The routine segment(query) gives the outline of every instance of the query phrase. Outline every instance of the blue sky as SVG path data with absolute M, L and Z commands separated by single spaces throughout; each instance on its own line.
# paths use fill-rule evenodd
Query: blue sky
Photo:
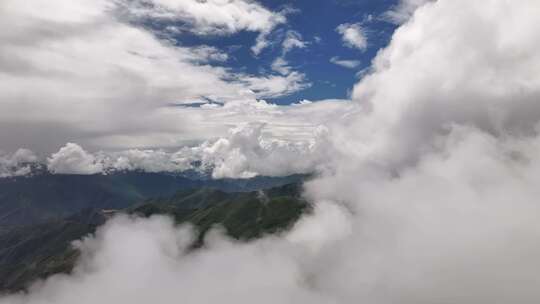
M 396 0 L 319 0 L 315 6 L 313 0 L 298 0 L 294 1 L 278 0 L 266 0 L 258 2 L 270 10 L 279 11 L 292 8 L 294 12 L 287 14 L 287 22 L 276 27 L 269 36 L 270 46 L 256 56 L 250 50 L 258 34 L 257 32 L 241 31 L 228 35 L 197 35 L 184 32 L 173 37 L 180 46 L 210 45 L 227 53 L 230 59 L 222 64 L 236 71 L 259 75 L 272 74 L 271 63 L 282 54 L 281 43 L 287 31 L 297 31 L 308 46 L 301 49 L 294 49 L 287 54 L 286 59 L 294 69 L 304 74 L 311 86 L 286 96 L 265 99 L 276 104 L 288 104 L 302 100 L 343 99 L 348 97 L 349 91 L 358 80 L 358 73 L 369 66 L 372 59 L 380 48 L 386 46 L 397 24 L 383 20 L 382 15 L 397 4 Z M 365 32 L 368 43 L 367 49 L 361 50 L 344 46 L 341 35 L 335 30 L 342 23 L 360 24 Z M 329 62 L 332 57 L 348 60 L 358 60 L 361 64 L 352 70 Z

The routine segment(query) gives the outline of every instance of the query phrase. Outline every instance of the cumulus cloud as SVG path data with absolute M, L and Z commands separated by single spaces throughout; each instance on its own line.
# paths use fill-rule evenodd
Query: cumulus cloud
M 269 176 L 281 176 L 295 174 L 305 174 L 320 171 L 325 159 L 328 159 L 327 140 L 327 129 L 322 125 L 306 129 L 312 134 L 305 134 L 303 138 L 288 139 L 285 135 L 282 139 L 265 132 L 265 123 L 249 123 L 229 130 L 229 135 L 216 140 L 208 141 L 194 147 L 184 147 L 176 151 L 170 152 L 159 150 L 145 150 L 133 149 L 115 152 L 107 152 L 101 151 L 94 153 L 88 152 L 78 145 L 73 143 L 68 143 L 57 152 L 52 154 L 47 160 L 47 167 L 50 172 L 56 174 L 105 174 L 117 171 L 128 171 L 139 170 L 147 172 L 180 172 L 190 169 L 210 171 L 213 178 L 250 178 L 258 175 Z
M 147 172 L 181 172 L 192 168 L 192 160 L 189 148 L 185 148 L 175 152 L 171 153 L 160 150 L 146 150 L 132 149 L 124 151 L 107 153 L 102 151 L 95 153 L 88 152 L 78 145 L 73 143 L 68 143 L 57 152 L 52 154 L 47 160 L 47 167 L 50 172 L 54 174 L 78 174 L 82 175 L 101 174 L 117 171 L 130 171 L 139 170 Z
M 392 39 L 392 43 L 375 58 L 371 73 L 353 88 L 352 98 L 363 106 L 366 114 L 352 122 L 344 134 L 355 134 L 348 139 L 351 145 L 359 145 L 353 154 L 369 157 L 376 155 L 389 165 L 396 166 L 409 164 L 423 151 L 429 150 L 432 142 L 453 124 L 471 125 L 494 135 L 529 136 L 536 133 L 535 128 L 540 112 L 536 102 L 540 80 L 534 76 L 538 71 L 540 62 L 535 50 L 540 44 L 533 38 L 538 34 L 528 12 L 538 7 L 527 1 L 520 5 L 507 6 L 495 1 L 490 2 L 490 10 L 485 12 L 485 6 L 467 4 L 467 9 L 458 14 L 453 13 L 460 10 L 460 1 L 438 1 L 417 12 L 414 19 L 397 30 Z M 486 22 L 470 30 L 478 16 L 486 17 Z M 506 14 L 516 19 L 502 18 Z M 449 42 L 445 37 L 456 37 Z M 523 34 L 516 37 L 516 30 Z
M 41 154 L 42 159 L 46 158 L 49 171 L 56 174 L 106 174 L 111 172 L 139 170 L 147 172 L 179 172 L 191 169 L 215 170 L 214 176 L 239 178 L 257 175 L 270 175 L 274 176 L 313 172 L 321 165 L 326 153 L 326 125 L 360 109 L 357 105 L 346 100 L 331 100 L 312 102 L 306 100 L 289 106 L 279 106 L 262 101 L 256 102 L 247 100 L 230 102 L 224 105 L 210 104 L 199 107 L 181 108 L 182 113 L 189 116 L 194 122 L 194 140 L 207 137 L 206 141 L 195 141 L 190 145 L 183 145 L 179 148 L 177 143 L 165 149 L 157 148 L 105 149 L 91 149 L 80 143 L 69 143 L 64 145 L 49 156 Z M 29 163 L 39 161 L 37 157 L 27 157 L 28 162 L 23 160 L 21 151 L 13 155 L 2 155 L 4 177 L 10 176 L 19 170 L 20 175 L 33 173 Z M 127 140 L 113 136 L 103 138 L 98 145 L 114 147 L 117 142 Z M 157 134 L 150 135 L 157 145 L 168 139 Z M 203 162 L 203 167 L 194 167 L 193 164 Z M 297 165 L 284 165 L 289 160 Z M 139 144 L 145 138 L 136 140 L 135 145 Z M 223 126 L 229 126 L 224 131 Z
M 132 149 L 125 151 L 107 154 L 101 153 L 103 159 L 105 171 L 124 171 L 141 170 L 147 172 L 181 172 L 192 168 L 192 163 L 194 159 L 190 153 L 190 148 L 185 148 L 173 153 L 169 153 L 161 150 L 146 150 Z
M 256 124 L 239 128 L 231 129 L 229 138 L 222 138 L 211 144 L 206 144 L 201 147 L 201 151 L 197 151 L 202 157 L 203 164 L 213 168 L 212 177 L 217 178 L 231 177 L 248 178 L 258 175 L 271 176 L 287 175 L 301 173 L 310 173 L 318 171 L 323 164 L 323 160 L 328 158 L 325 148 L 327 130 L 322 126 L 314 130 L 313 140 L 306 142 L 289 142 L 281 140 L 268 140 L 262 135 L 264 124 Z
M 343 67 L 351 69 L 357 68 L 361 63 L 362 62 L 358 60 L 354 60 L 340 59 L 339 57 L 335 56 L 330 59 L 330 62 Z
M 309 197 L 346 203 L 353 215 L 353 233 L 342 247 L 333 245 L 333 250 L 348 253 L 331 255 L 340 262 L 326 268 L 320 286 L 329 291 L 336 290 L 343 304 L 363 300 L 382 303 L 431 303 L 436 302 L 469 303 L 516 302 L 535 303 L 540 297 L 535 287 L 540 278 L 530 267 L 536 268 L 539 263 L 528 253 L 538 251 L 540 247 L 532 245 L 540 230 L 533 215 L 538 211 L 536 183 L 539 175 L 537 150 L 540 113 L 537 101 L 540 95 L 540 56 L 534 51 L 538 48 L 539 20 L 530 13 L 540 11 L 540 4 L 535 1 L 512 3 L 497 0 L 480 3 L 465 1 L 440 0 L 415 12 L 415 17 L 396 31 L 389 46 L 377 55 L 370 73 L 355 86 L 352 98 L 364 108 L 363 113 L 350 117 L 330 128 L 336 151 L 331 172 L 307 185 Z
M 50 172 L 60 174 L 92 174 L 101 173 L 103 169 L 103 165 L 97 160 L 95 156 L 89 153 L 77 144 L 72 143 L 68 143 L 57 152 L 51 155 L 51 157 L 47 159 L 47 167 Z
M 344 43 L 344 45 L 350 48 L 355 48 L 363 51 L 367 49 L 368 45 L 366 34 L 364 29 L 360 23 L 346 23 L 339 25 L 336 29 L 337 32 L 342 35 L 342 39 Z
M 538 160 L 536 154 L 538 138 L 519 142 L 506 142 L 476 129 L 456 127 L 440 144 L 438 152 L 424 154 L 415 166 L 394 174 L 366 164 L 362 171 L 341 169 L 338 175 L 317 181 L 309 185 L 310 192 L 316 197 L 330 197 L 346 202 L 355 215 L 352 220 L 352 234 L 342 242 L 333 245 L 328 258 L 321 254 L 318 264 L 331 263 L 326 267 L 322 267 L 317 285 L 326 291 L 338 294 L 340 303 L 354 303 L 359 300 L 387 303 L 431 303 L 439 301 L 457 303 L 485 303 L 515 301 L 533 304 L 540 296 L 535 286 L 540 279 L 533 269 L 538 267 L 538 262 L 530 253 L 540 250 L 533 240 L 539 236 L 540 227 L 534 218 L 540 207 L 536 201 L 537 189 L 533 186 L 538 178 Z

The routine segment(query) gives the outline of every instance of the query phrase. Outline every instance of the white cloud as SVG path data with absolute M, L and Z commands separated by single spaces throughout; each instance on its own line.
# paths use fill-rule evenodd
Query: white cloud
M 13 295 L 0 299 L 1 303 L 17 304 L 22 303 L 64 304 L 76 302 L 81 304 L 98 303 L 123 303 L 140 304 L 154 301 L 173 302 L 180 300 L 187 303 L 209 303 L 218 301 L 222 303 L 308 303 L 326 303 L 323 297 L 305 285 L 300 266 L 289 254 L 295 251 L 294 243 L 263 241 L 252 244 L 240 244 L 215 236 L 208 243 L 210 250 L 201 250 L 192 254 L 188 254 L 191 236 L 187 227 L 175 227 L 171 220 L 160 217 L 144 220 L 120 217 L 110 222 L 100 230 L 95 238 L 88 238 L 78 245 L 83 251 L 83 261 L 74 271 L 75 281 L 67 276 L 58 276 L 42 284 L 35 286 L 30 294 Z
M 191 162 L 196 159 L 190 153 L 192 149 L 184 148 L 176 152 L 169 153 L 161 150 L 144 150 L 132 149 L 124 151 L 107 153 L 102 151 L 95 153 L 88 152 L 78 145 L 73 143 L 68 143 L 57 152 L 52 154 L 47 160 L 47 167 L 50 172 L 54 174 L 79 174 L 83 175 L 98 174 L 103 174 L 116 171 L 128 171 L 139 170 L 147 172 L 181 172 L 192 168 Z
M 532 268 L 538 267 L 538 261 L 528 253 L 540 249 L 537 245 L 529 246 L 540 234 L 540 226 L 532 215 L 540 210 L 536 198 L 538 194 L 535 185 L 539 176 L 537 150 L 538 139 L 522 142 L 521 148 L 476 130 L 457 128 L 442 143 L 440 152 L 423 154 L 414 166 L 394 174 L 373 166 L 349 168 L 357 161 L 346 159 L 336 176 L 310 184 L 309 191 L 317 197 L 332 196 L 348 203 L 353 215 L 351 235 L 342 241 L 326 243 L 326 251 L 313 265 L 318 276 L 316 285 L 327 292 L 336 294 L 340 303 L 372 302 L 429 303 L 440 300 L 459 303 L 488 303 L 500 300 L 533 303 L 539 299 L 540 295 L 535 288 L 539 278 Z M 512 153 L 524 153 L 524 159 L 515 158 Z M 329 267 L 315 267 L 316 263 L 329 263 Z
M 193 53 L 198 55 L 199 58 L 192 60 L 196 63 L 206 63 L 211 61 L 224 62 L 228 60 L 229 58 L 228 54 L 225 53 L 214 47 L 207 46 L 203 45 L 198 47 L 193 48 Z
M 103 155 L 104 159 L 103 159 L 105 171 L 126 170 L 141 170 L 147 172 L 181 172 L 192 168 L 192 162 L 194 158 L 190 153 L 190 148 L 185 148 L 173 153 L 169 153 L 159 150 L 142 150 L 132 149 L 125 151 L 108 154 L 107 156 Z
M 272 70 L 277 72 L 283 75 L 286 75 L 291 73 L 291 67 L 289 66 L 289 62 L 282 57 L 278 57 L 273 61 L 271 66 Z
M 305 42 L 303 41 L 301 36 L 298 32 L 289 30 L 286 35 L 286 38 L 283 43 L 283 48 L 292 48 L 296 47 L 301 48 L 305 47 Z M 267 39 L 271 32 L 271 28 L 269 30 L 261 32 L 256 39 L 256 43 L 252 46 L 251 50 L 257 57 L 262 51 L 272 43 Z M 279 13 L 284 19 L 287 14 L 292 14 L 300 12 L 295 9 L 290 7 L 286 7 Z M 283 52 L 286 53 L 286 51 Z
M 361 61 L 357 60 L 351 60 L 341 59 L 338 57 L 332 57 L 330 60 L 330 62 L 343 67 L 351 69 L 357 68 L 361 63 Z
M 256 175 L 280 176 L 298 173 L 308 173 L 316 171 L 324 166 L 328 151 L 325 125 L 357 110 L 357 105 L 344 100 L 332 100 L 313 102 L 305 100 L 289 106 L 278 106 L 263 102 L 240 101 L 206 107 L 185 109 L 196 124 L 206 126 L 201 130 L 196 130 L 198 139 L 205 136 L 214 137 L 199 144 L 180 148 L 158 149 L 140 149 L 136 148 L 111 152 L 101 150 L 89 152 L 77 144 L 69 143 L 48 157 L 48 168 L 51 173 L 64 174 L 104 174 L 116 171 L 133 170 L 141 170 L 147 172 L 179 172 L 194 168 L 194 162 L 201 162 L 204 169 L 210 169 L 215 178 L 244 178 Z M 23 162 L 10 162 L 10 172 L 27 167 Z M 114 137 L 105 139 L 98 146 L 107 146 L 109 140 L 115 143 L 120 139 Z M 229 130 L 223 130 L 223 126 L 231 126 Z M 31 174 L 30 167 L 24 173 Z M 157 141 L 164 140 L 158 136 Z
M 213 168 L 213 178 L 235 177 L 240 178 L 249 178 L 257 175 L 272 176 L 278 176 L 302 173 L 311 173 L 317 171 L 323 160 L 327 158 L 325 147 L 326 137 L 325 127 L 320 127 L 315 129 L 311 140 L 306 142 L 277 140 L 270 140 L 263 135 L 264 124 L 251 124 L 243 127 L 230 130 L 230 137 L 220 139 L 213 143 L 207 143 L 194 153 L 202 155 L 202 163 Z
M 275 12 L 271 11 L 255 1 L 247 0 L 233 0 L 229 1 L 215 0 L 198 1 L 196 0 L 184 0 L 180 1 L 174 0 L 141 0 L 137 1 L 124 1 L 124 5 L 128 8 L 132 18 L 148 18 L 181 21 L 188 24 L 186 30 L 193 32 L 200 35 L 223 35 L 236 33 L 240 31 L 244 31 L 259 32 L 255 45 L 252 46 L 252 52 L 257 55 L 268 46 L 267 36 L 279 25 L 286 23 L 286 15 L 289 11 Z
M 540 57 L 535 50 L 539 48 L 540 20 L 532 16 L 540 11 L 540 4 L 536 1 L 509 2 L 497 0 L 479 3 L 461 0 L 440 0 L 417 11 L 414 17 L 396 31 L 389 46 L 378 54 L 370 73 L 355 86 L 352 97 L 365 110 L 331 126 L 329 138 L 334 139 L 333 170 L 308 185 L 308 196 L 315 199 L 345 202 L 353 215 L 353 233 L 340 245 L 332 244 L 331 257 L 317 262 L 339 261 L 324 269 L 324 274 L 316 285 L 338 294 L 340 303 L 370 302 L 387 303 L 426 303 L 441 302 L 464 303 L 518 302 L 533 303 L 540 299 L 540 295 L 534 286 L 540 277 L 529 269 L 538 267 L 538 262 L 528 253 L 540 250 L 539 246 L 529 244 L 540 235 L 540 226 L 532 215 L 539 211 L 537 183 L 540 173 L 538 153 L 538 125 L 540 121 Z
M 285 38 L 282 43 L 283 50 L 283 54 L 285 54 L 295 48 L 301 48 L 299 49 L 306 48 L 307 44 L 306 42 L 302 40 L 302 38 L 301 34 L 295 31 L 289 30 L 286 34 Z
M 540 84 L 540 80 L 534 76 L 540 69 L 540 59 L 534 51 L 540 44 L 533 38 L 538 34 L 535 28 L 535 20 L 530 19 L 527 10 L 533 10 L 537 7 L 528 2 L 508 8 L 494 0 L 488 11 L 481 5 L 467 5 L 467 9 L 456 15 L 463 8 L 460 1 L 438 1 L 416 12 L 415 18 L 398 29 L 392 39 L 392 43 L 375 58 L 371 73 L 354 87 L 352 98 L 363 104 L 367 114 L 350 125 L 353 139 L 349 145 L 361 145 L 353 149 L 357 155 L 377 155 L 386 162 L 406 164 L 418 157 L 418 153 L 429 148 L 433 140 L 451 124 L 469 124 L 496 135 L 502 135 L 507 133 L 525 135 L 534 133 L 534 127 L 540 115 L 540 109 L 534 101 L 539 97 L 537 88 Z M 486 22 L 471 29 L 475 15 L 485 16 Z M 502 18 L 506 13 L 516 19 Z M 456 37 L 449 42 L 445 37 Z M 519 36 L 513 35 L 516 31 L 521 32 Z
M 262 33 L 257 36 L 255 44 L 251 47 L 251 50 L 255 56 L 257 56 L 266 48 L 270 45 L 270 41 L 269 43 L 268 38 L 269 33 Z
M 414 17 L 396 31 L 389 46 L 378 54 L 370 73 L 355 86 L 352 96 L 355 104 L 348 115 L 328 118 L 328 155 L 319 176 L 307 184 L 306 196 L 317 203 L 314 213 L 298 223 L 292 232 L 247 243 L 229 242 L 215 235 L 209 239 L 209 246 L 189 255 L 184 250 L 190 234 L 174 229 L 170 222 L 157 218 L 142 220 L 120 218 L 108 224 L 98 235 L 83 242 L 83 259 L 73 275 L 55 277 L 33 288 L 30 293 L 2 297 L 0 303 L 134 303 L 183 299 L 190 303 L 208 303 L 218 300 L 222 303 L 475 303 L 537 303 L 540 298 L 539 223 L 540 138 L 538 134 L 540 119 L 540 39 L 540 2 L 535 0 L 505 1 L 440 0 L 417 11 Z M 251 172 L 253 167 L 240 165 L 259 149 L 256 133 L 248 132 L 238 140 L 238 146 L 246 147 L 244 157 L 231 159 L 229 172 Z M 308 109 L 317 103 L 296 105 L 304 116 L 310 116 Z
M 146 17 L 179 20 L 189 23 L 190 27 L 189 30 L 199 34 L 212 34 L 214 35 L 235 33 L 241 31 L 248 31 L 264 33 L 268 33 L 274 29 L 277 25 L 286 22 L 285 14 L 277 12 L 273 12 L 256 2 L 247 0 L 233 0 L 229 1 L 215 0 L 198 1 L 194 0 L 149 0 L 145 1 L 131 2 L 124 1 L 131 14 L 137 17 Z
M 400 0 L 398 4 L 394 6 L 391 10 L 388 11 L 383 14 L 382 18 L 396 24 L 402 24 L 408 21 L 413 15 L 416 10 L 426 4 L 435 0 Z
M 0 152 L 0 178 L 23 176 L 31 173 L 31 163 L 37 162 L 37 156 L 30 150 L 21 148 L 12 154 L 5 154 Z
M 51 157 L 47 159 L 47 166 L 49 171 L 58 174 L 81 174 L 83 175 L 100 173 L 103 172 L 103 165 L 97 160 L 95 156 L 89 153 L 76 144 L 72 143 L 68 143 L 57 152 L 51 155 Z
M 367 49 L 368 45 L 367 37 L 363 28 L 360 23 L 346 23 L 339 25 L 336 29 L 337 32 L 342 35 L 342 39 L 344 43 L 344 45 L 350 48 L 355 48 L 363 51 Z
M 273 98 L 291 94 L 291 93 L 303 90 L 311 86 L 311 83 L 307 82 L 303 73 L 293 71 L 284 76 L 272 75 L 260 77 L 246 76 L 241 78 L 240 80 L 247 85 L 250 89 L 254 91 L 256 95 L 262 98 Z
M 250 103 L 208 108 L 199 110 L 211 112 L 218 126 L 239 124 L 239 117 L 251 117 L 252 120 L 229 130 L 227 135 L 217 139 L 207 141 L 195 146 L 182 148 L 174 151 L 132 149 L 123 151 L 111 152 L 100 151 L 92 153 L 86 151 L 78 145 L 69 143 L 48 158 L 48 168 L 52 173 L 63 174 L 92 174 L 128 170 L 141 170 L 147 172 L 179 172 L 189 169 L 198 169 L 192 165 L 199 161 L 202 165 L 201 169 L 210 170 L 214 178 L 249 178 L 257 175 L 272 176 L 280 176 L 301 173 L 310 173 L 320 170 L 325 164 L 324 160 L 329 158 L 325 124 L 350 112 L 356 107 L 345 101 L 322 101 L 315 103 L 305 101 L 286 108 L 261 102 L 255 109 Z
M 228 56 L 220 50 L 207 46 L 183 47 L 157 38 L 152 32 L 137 26 L 137 22 L 124 22 L 123 14 L 126 8 L 134 8 L 135 2 L 122 2 L 110 0 L 85 1 L 81 0 L 59 0 L 43 5 L 33 0 L 23 2 L 6 0 L 0 13 L 0 55 L 0 138 L 4 149 L 14 149 L 24 145 L 39 153 L 48 152 L 68 141 L 76 141 L 91 146 L 108 138 L 116 138 L 117 148 L 144 147 L 157 138 L 166 138 L 161 144 L 170 145 L 171 138 L 192 140 L 193 119 L 168 105 L 203 100 L 208 97 L 223 102 L 234 100 L 251 100 L 255 103 L 257 98 L 277 97 L 303 89 L 308 85 L 303 74 L 295 73 L 287 76 L 238 74 L 213 62 L 227 60 Z M 236 1 L 176 1 L 169 4 L 180 6 L 176 14 L 190 16 L 195 24 L 228 29 L 263 31 L 271 21 L 270 12 L 254 2 Z M 217 14 L 215 23 L 208 14 Z M 221 5 L 227 8 L 220 12 Z M 198 11 L 202 16 L 194 17 Z M 209 11 L 201 9 L 211 7 Z M 239 15 L 248 14 L 246 18 Z
M 539 297 L 537 269 L 540 265 L 534 253 L 540 249 L 536 241 L 540 235 L 540 226 L 537 217 L 540 207 L 537 203 L 538 191 L 534 186 L 539 180 L 538 141 L 509 144 L 508 148 L 529 152 L 532 158 L 527 165 L 505 157 L 495 138 L 471 130 L 455 130 L 444 154 L 426 154 L 419 164 L 399 177 L 372 176 L 366 180 L 357 181 L 355 205 L 346 207 L 323 201 L 316 206 L 313 214 L 302 219 L 290 232 L 247 243 L 230 241 L 215 233 L 209 236 L 205 247 L 197 251 L 189 251 L 188 246 L 193 237 L 188 228 L 173 226 L 172 220 L 160 217 L 145 219 L 117 217 L 99 230 L 96 236 L 87 238 L 76 245 L 84 252 L 73 274 L 55 276 L 32 287 L 29 293 L 2 296 L 1 304 L 38 303 L 142 303 L 183 299 L 190 303 L 206 303 L 218 300 L 222 303 L 347 303 L 369 302 L 430 303 L 441 300 L 462 303 L 492 303 L 502 299 L 506 302 L 535 303 Z M 338 183 L 333 191 L 343 191 Z
M 287 54 L 292 50 L 296 48 L 302 49 L 307 47 L 308 43 L 302 40 L 301 34 L 295 31 L 289 30 L 286 34 L 282 42 L 282 49 L 281 56 L 276 58 L 272 63 L 271 68 L 274 71 L 284 76 L 294 76 L 290 74 L 296 74 L 295 78 L 296 77 L 300 76 L 304 77 L 304 75 L 297 72 L 293 72 L 293 70 L 288 61 L 285 59 Z M 304 83 L 306 88 L 312 84 Z

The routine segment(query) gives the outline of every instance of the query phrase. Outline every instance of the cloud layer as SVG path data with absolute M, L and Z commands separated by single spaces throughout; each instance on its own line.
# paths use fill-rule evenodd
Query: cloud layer
M 126 1 L 125 4 L 132 13 L 140 17 L 143 16 L 147 17 L 182 20 L 190 25 L 189 30 L 197 33 L 206 34 L 229 34 L 244 30 L 256 32 L 263 32 L 268 33 L 278 24 L 286 22 L 286 18 L 283 14 L 270 11 L 256 2 L 242 0 L 222 1 L 218 0 L 198 1 L 151 0 L 149 1 L 138 1 L 135 5 Z
M 314 214 L 303 218 L 291 232 L 245 244 L 232 242 L 215 235 L 209 238 L 209 247 L 192 254 L 184 254 L 190 233 L 173 227 L 169 220 L 158 218 L 147 220 L 116 218 L 96 235 L 79 244 L 85 254 L 73 276 L 57 276 L 33 288 L 29 294 L 3 297 L 0 303 L 137 303 L 177 301 L 182 299 L 190 303 L 206 303 L 218 300 L 222 303 L 481 303 L 537 303 L 540 299 L 538 267 L 540 224 L 539 220 L 540 139 L 538 135 L 540 86 L 540 18 L 540 4 L 537 0 L 507 1 L 440 0 L 422 7 L 396 31 L 389 46 L 378 54 L 369 73 L 355 87 L 352 95 L 355 110 L 328 121 L 327 148 L 320 176 L 306 185 L 306 196 L 316 204 Z M 248 147 L 242 153 L 268 162 L 268 155 L 258 153 L 260 146 L 250 144 L 257 135 L 256 129 L 235 133 L 223 146 L 226 152 L 232 147 Z
M 192 133 L 191 126 L 199 123 L 191 117 L 200 117 L 209 111 L 201 111 L 194 115 L 169 106 L 211 100 L 221 103 L 232 101 L 250 101 L 256 104 L 258 99 L 287 95 L 310 86 L 303 73 L 291 70 L 286 75 L 264 74 L 252 74 L 232 71 L 220 64 L 230 58 L 222 51 L 205 45 L 181 46 L 170 37 L 164 39 L 143 25 L 150 22 L 175 22 L 196 33 L 252 31 L 264 34 L 286 20 L 282 13 L 271 11 L 252 1 L 116 1 L 112 0 L 82 1 L 56 1 L 43 5 L 38 1 L 21 2 L 10 0 L 3 1 L 0 12 L 0 37 L 3 42 L 0 47 L 0 137 L 5 150 L 13 151 L 24 145 L 40 153 L 50 153 L 55 146 L 75 141 L 102 148 L 99 141 L 114 137 L 119 148 L 132 146 L 131 142 L 138 141 L 140 146 L 151 145 L 152 138 L 169 137 L 164 142 L 169 142 L 173 136 L 189 140 Z M 203 130 L 205 126 L 201 122 L 198 129 Z M 213 136 L 225 135 L 222 131 Z
M 119 171 L 141 170 L 147 172 L 180 172 L 190 169 L 211 171 L 213 178 L 250 178 L 258 175 L 269 176 L 281 176 L 302 173 L 306 174 L 318 171 L 328 157 L 327 132 L 323 126 L 314 129 L 309 140 L 302 140 L 288 141 L 270 137 L 262 133 L 266 125 L 253 123 L 229 130 L 229 136 L 212 141 L 208 141 L 193 147 L 185 147 L 173 152 L 168 152 L 161 150 L 147 150 L 133 149 L 117 152 L 107 152 L 90 153 L 75 143 L 68 143 L 57 152 L 52 154 L 47 160 L 47 169 L 54 174 L 77 174 L 81 175 L 98 174 L 104 174 Z M 10 171 L 14 176 L 18 170 L 6 171 L 6 176 Z M 21 162 L 11 161 L 14 167 Z M 22 172 L 16 175 L 23 175 Z

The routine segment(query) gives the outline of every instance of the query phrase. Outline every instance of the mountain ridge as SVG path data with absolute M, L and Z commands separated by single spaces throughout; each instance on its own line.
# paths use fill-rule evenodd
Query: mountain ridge
M 31 283 L 58 273 L 70 273 L 79 257 L 79 251 L 72 246 L 72 242 L 92 233 L 117 212 L 142 217 L 149 217 L 155 215 L 169 215 L 177 224 L 190 223 L 195 227 L 195 238 L 192 248 L 196 249 L 204 245 L 204 239 L 207 232 L 217 225 L 222 226 L 230 237 L 240 240 L 247 241 L 269 234 L 277 233 L 289 229 L 305 212 L 310 212 L 311 208 L 307 201 L 301 197 L 302 187 L 300 181 L 278 187 L 250 192 L 226 192 L 219 190 L 206 188 L 181 191 L 170 197 L 148 199 L 128 208 L 119 210 L 87 209 L 65 218 L 52 220 L 44 223 L 13 228 L 7 231 L 0 232 L 0 292 L 14 292 L 25 290 Z M 192 204 L 201 198 L 207 198 L 204 203 Z
M 0 178 L 0 231 L 16 226 L 21 226 L 40 223 L 54 219 L 64 218 L 88 208 L 95 209 L 122 209 L 149 198 L 169 197 L 182 190 L 197 189 L 206 187 L 220 190 L 226 192 L 246 192 L 274 187 L 302 180 L 306 176 L 298 175 L 283 177 L 257 177 L 250 179 L 213 179 L 201 176 L 161 173 L 151 173 L 136 171 L 89 175 L 70 175 L 52 174 L 45 171 L 29 176 L 5 178 Z

